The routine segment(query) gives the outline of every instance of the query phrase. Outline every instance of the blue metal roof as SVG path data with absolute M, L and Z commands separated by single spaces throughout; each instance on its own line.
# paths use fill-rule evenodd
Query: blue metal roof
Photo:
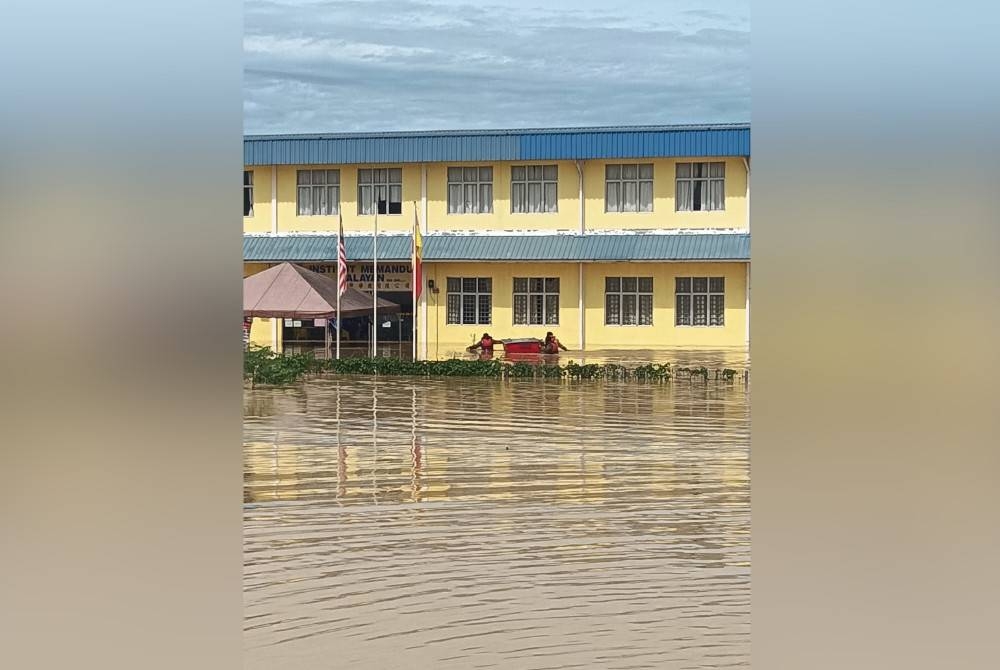
M 458 261 L 690 261 L 726 260 L 745 261 L 750 259 L 750 235 L 741 233 L 638 234 L 557 235 L 428 235 L 424 237 L 424 260 L 429 262 Z M 294 236 L 244 236 L 244 261 L 251 262 L 299 261 L 322 262 L 336 261 L 336 235 L 298 235 Z M 387 261 L 403 261 L 411 258 L 411 237 L 407 235 L 380 235 L 378 243 L 379 259 Z M 371 259 L 372 255 L 372 236 L 350 235 L 344 237 L 348 259 L 354 261 Z
M 244 137 L 244 165 L 273 165 L 399 163 L 462 161 L 571 160 L 622 158 L 750 156 L 750 123 L 734 124 L 638 126 L 534 129 L 435 131 L 293 135 L 249 135 Z

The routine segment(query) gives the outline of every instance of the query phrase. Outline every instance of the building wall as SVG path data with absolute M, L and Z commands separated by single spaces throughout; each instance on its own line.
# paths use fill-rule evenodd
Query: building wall
M 747 339 L 746 287 L 747 264 L 740 262 L 717 263 L 701 262 L 618 262 L 614 263 L 584 263 L 584 334 L 586 350 L 632 348 L 745 346 Z M 426 263 L 425 277 L 433 282 L 439 293 L 428 291 L 427 332 L 429 358 L 447 357 L 460 352 L 487 331 L 496 338 L 541 337 L 550 330 L 569 348 L 580 349 L 579 263 L 466 263 Z M 725 276 L 725 326 L 675 326 L 675 278 L 681 276 Z M 649 326 L 625 326 L 605 325 L 605 278 L 609 276 L 640 276 L 653 278 L 653 324 Z M 514 325 L 513 320 L 513 281 L 514 277 L 558 277 L 560 281 L 559 325 Z M 489 325 L 447 324 L 447 281 L 448 277 L 490 277 L 492 281 L 492 319 Z M 251 331 L 251 343 L 263 346 L 274 346 L 272 319 L 254 319 Z M 269 264 L 248 263 L 244 265 L 244 277 L 265 270 Z M 281 350 L 281 325 L 279 321 L 277 347 Z
M 593 230 L 695 228 L 747 228 L 747 207 L 746 200 L 747 178 L 746 169 L 741 158 L 704 158 L 700 159 L 621 159 L 584 162 L 585 221 L 586 229 Z M 725 209 L 720 211 L 675 212 L 675 178 L 677 162 L 719 161 L 725 162 Z M 653 163 L 653 212 L 605 212 L 605 169 L 607 164 L 632 163 Z
M 449 163 L 427 164 L 428 201 L 428 231 L 484 230 L 518 230 L 579 231 L 579 205 L 578 174 L 573 161 L 544 161 L 525 163 Z M 516 165 L 544 165 L 557 165 L 558 173 L 557 200 L 557 213 L 513 213 L 511 202 L 511 168 Z M 493 212 L 488 214 L 449 214 L 447 198 L 447 168 L 468 166 L 493 166 Z
M 614 348 L 651 348 L 681 346 L 743 346 L 747 343 L 746 286 L 746 263 L 637 263 L 584 263 L 584 334 L 586 350 Z M 542 337 L 549 329 L 569 348 L 580 349 L 579 312 L 579 263 L 435 263 L 424 266 L 426 275 L 440 291 L 428 294 L 428 357 L 435 358 L 450 355 L 477 341 L 484 331 L 497 338 Z M 679 276 L 725 276 L 725 326 L 675 326 L 675 280 Z M 605 326 L 605 280 L 607 276 L 653 276 L 653 324 L 649 326 Z M 513 277 L 560 277 L 560 312 L 558 325 L 513 325 Z M 493 290 L 492 322 L 488 325 L 456 325 L 447 323 L 447 281 L 448 277 L 491 277 Z
M 642 263 L 620 262 L 585 264 L 585 336 L 587 349 L 699 346 L 741 346 L 747 343 L 746 286 L 746 263 L 679 262 Z M 725 276 L 725 326 L 675 326 L 675 277 Z M 649 326 L 623 326 L 605 325 L 605 279 L 609 276 L 653 276 L 653 324 Z
M 271 175 L 272 169 L 269 165 L 245 168 L 254 172 L 253 177 L 254 181 L 253 192 L 254 212 L 252 217 L 244 216 L 244 232 L 253 233 L 266 233 L 271 231 Z
M 494 338 L 543 337 L 550 329 L 567 347 L 579 347 L 578 330 L 578 263 L 434 263 L 425 265 L 425 276 L 433 282 L 440 292 L 428 294 L 428 357 L 433 358 L 448 355 L 478 341 L 483 332 L 489 332 Z M 513 277 L 560 277 L 560 312 L 558 325 L 513 325 Z M 447 323 L 447 278 L 452 277 L 492 277 L 492 322 L 488 325 L 459 325 Z
M 534 161 L 530 162 L 464 163 L 427 163 L 428 231 L 542 230 L 579 232 L 579 176 L 574 161 Z M 726 164 L 726 198 L 724 211 L 675 212 L 675 159 L 623 159 L 586 161 L 582 163 L 584 176 L 585 224 L 587 230 L 610 230 L 700 228 L 746 228 L 748 223 L 746 169 L 741 158 L 710 158 L 682 160 L 723 160 Z M 340 169 L 340 205 L 346 232 L 372 232 L 374 216 L 357 214 L 357 169 L 372 167 L 400 167 L 402 171 L 402 215 L 379 215 L 380 231 L 410 232 L 414 219 L 414 202 L 419 210 L 421 198 L 421 166 L 417 164 L 387 165 L 339 165 L 277 166 L 278 232 L 332 232 L 337 230 L 338 216 L 296 216 L 296 171 L 303 168 Z M 654 165 L 653 212 L 605 213 L 605 168 L 608 163 L 650 162 Z M 554 164 L 558 166 L 558 212 L 541 214 L 515 214 L 511 212 L 511 166 Z M 492 165 L 493 169 L 493 212 L 489 214 L 447 214 L 447 167 Z M 269 232 L 271 228 L 271 166 L 256 166 L 254 170 L 254 217 L 244 217 L 244 232 Z

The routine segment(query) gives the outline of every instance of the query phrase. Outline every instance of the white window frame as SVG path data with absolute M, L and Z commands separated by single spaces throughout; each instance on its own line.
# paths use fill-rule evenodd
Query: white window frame
M 558 164 L 552 164 L 530 165 L 511 165 L 511 214 L 543 214 L 558 213 L 559 196 L 558 191 Z M 529 193 L 532 187 L 538 187 L 540 194 L 539 202 L 542 208 L 537 211 L 531 211 Z M 556 193 L 551 210 L 547 203 L 546 192 L 550 188 Z M 528 177 L 532 170 L 540 170 L 541 177 Z M 551 178 L 546 177 L 545 173 L 549 170 L 554 171 L 555 176 Z M 520 196 L 514 195 L 518 190 L 522 191 Z M 518 177 L 518 171 L 522 171 L 523 177 Z
M 725 276 L 677 276 L 675 280 L 675 299 L 674 303 L 675 315 L 675 327 L 710 328 L 725 327 Z M 694 324 L 694 308 L 695 296 L 705 296 L 706 307 L 704 324 Z M 721 297 L 722 307 L 717 323 L 713 323 L 712 297 Z M 682 314 L 679 304 L 681 295 L 687 297 L 688 303 L 686 315 L 688 323 L 680 323 Z M 705 281 L 705 291 L 695 291 L 695 279 Z M 713 279 L 721 282 L 721 290 L 713 290 Z M 680 290 L 680 282 L 687 280 L 688 290 L 684 291 Z
M 605 165 L 605 213 L 647 214 L 654 212 L 655 197 L 654 186 L 655 169 L 653 163 L 610 163 Z M 636 192 L 636 210 L 625 209 L 625 199 L 624 194 L 627 185 L 634 185 Z M 609 194 L 612 186 L 616 186 L 618 193 L 618 209 L 611 209 Z M 647 185 L 649 192 L 649 202 L 648 209 L 643 209 L 643 204 L 641 200 L 643 185 Z M 625 177 L 626 168 L 635 168 L 635 177 Z M 641 175 L 648 168 L 648 177 Z M 617 172 L 617 176 L 612 176 L 612 172 Z
M 446 280 L 446 325 L 492 325 L 493 305 L 493 277 L 456 277 L 448 276 Z M 465 321 L 465 297 L 475 295 L 475 321 Z M 451 316 L 450 302 L 452 296 L 458 296 L 458 321 L 452 321 Z M 482 299 L 485 295 L 489 300 L 489 314 L 487 320 L 482 320 Z M 475 281 L 476 290 L 467 289 L 465 284 L 470 281 Z M 483 281 L 488 282 L 488 289 L 484 291 L 481 287 Z M 458 290 L 453 290 L 452 285 L 454 281 L 458 282 Z
M 302 168 L 296 170 L 296 216 L 335 216 L 339 214 L 340 210 L 341 180 L 339 169 L 314 168 Z M 327 193 L 328 212 L 316 212 L 313 208 L 316 192 L 324 188 Z M 307 191 L 309 195 L 308 207 L 305 206 L 302 195 L 303 191 Z M 303 182 L 303 176 L 308 173 L 308 183 Z M 323 182 L 317 183 L 316 178 L 322 175 Z
M 725 161 L 695 161 L 687 162 L 677 162 L 675 168 L 675 212 L 694 212 L 725 211 L 726 190 L 725 185 Z M 720 207 L 713 207 L 711 192 L 713 184 L 720 184 L 722 196 Z M 688 188 L 690 208 L 682 208 L 681 186 Z M 695 209 L 695 187 L 697 183 L 702 183 L 700 208 Z M 695 165 L 703 166 L 704 176 L 694 176 Z M 721 168 L 721 176 L 712 176 L 713 168 Z M 683 167 L 687 167 L 688 176 L 680 176 Z
M 448 166 L 447 171 L 447 213 L 459 215 L 466 214 L 493 214 L 493 175 L 494 171 L 492 166 Z M 467 196 L 470 186 L 474 195 L 474 202 L 470 202 Z M 457 203 L 453 198 L 453 191 L 457 187 L 459 195 Z M 488 198 L 484 197 L 484 189 L 488 190 Z
M 402 188 L 402 167 L 389 167 L 367 168 L 359 168 L 357 172 L 358 184 L 358 195 L 357 208 L 359 216 L 374 216 L 376 198 L 380 201 L 384 200 L 386 204 L 385 211 L 379 210 L 379 215 L 401 215 L 403 199 Z M 390 198 L 394 189 L 398 189 L 399 199 L 399 211 L 391 212 L 394 201 Z M 370 189 L 369 195 L 365 195 L 366 189 Z
M 512 325 L 559 325 L 560 297 L 561 282 L 559 277 L 513 277 Z M 532 314 L 531 303 L 532 297 L 542 297 L 541 321 L 536 323 L 531 320 Z M 526 301 L 525 310 L 525 317 L 523 321 L 518 321 L 517 299 L 522 296 Z M 551 314 L 548 305 L 548 298 L 554 296 L 556 300 L 554 311 L 554 320 L 548 320 Z M 518 290 L 518 281 L 526 282 L 526 290 Z M 532 290 L 532 282 L 540 282 L 541 290 Z M 549 281 L 555 282 L 556 290 L 549 290 Z
M 653 276 L 605 276 L 604 326 L 643 327 L 650 327 L 654 325 L 655 304 L 654 299 L 655 284 Z M 625 296 L 635 296 L 635 323 L 625 323 L 624 314 Z M 609 323 L 608 296 L 618 296 L 618 310 L 619 316 L 618 323 Z M 649 297 L 649 323 L 641 323 L 641 297 Z M 624 287 L 626 279 L 635 280 L 636 284 L 636 291 L 626 291 Z M 618 279 L 618 290 L 608 290 L 608 280 Z M 650 290 L 641 290 L 640 282 L 648 279 Z
M 254 205 L 253 192 L 254 170 L 244 170 L 243 196 L 244 198 L 244 217 L 251 218 L 254 216 Z M 247 207 L 249 204 L 249 214 L 247 211 Z

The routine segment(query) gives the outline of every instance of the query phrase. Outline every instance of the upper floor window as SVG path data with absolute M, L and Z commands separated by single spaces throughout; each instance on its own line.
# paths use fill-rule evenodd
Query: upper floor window
M 336 169 L 306 169 L 297 171 L 297 191 L 296 212 L 299 216 L 322 215 L 335 215 L 339 213 L 340 195 L 340 171 Z
M 492 312 L 492 279 L 487 277 L 447 277 L 447 324 L 490 324 Z
M 375 202 L 379 203 L 379 213 L 396 214 L 402 214 L 402 168 L 379 168 L 375 169 L 358 169 L 358 215 L 371 215 L 375 213 Z
M 559 278 L 520 278 L 514 277 L 513 282 L 514 325 L 559 325 Z
M 606 277 L 606 303 L 605 324 L 610 325 L 653 325 L 653 277 Z
M 448 214 L 457 214 L 492 213 L 493 209 L 493 194 L 492 189 L 493 171 L 492 167 L 448 167 Z
M 611 164 L 606 166 L 606 212 L 653 212 L 653 164 Z
M 254 202 L 253 197 L 253 170 L 244 170 L 243 197 L 244 203 L 244 217 L 253 217 L 253 206 Z
M 558 177 L 558 165 L 541 165 L 539 166 L 513 166 L 511 174 L 511 203 L 512 213 L 553 213 L 558 211 L 557 189 Z
M 677 163 L 676 168 L 676 211 L 708 211 L 725 209 L 725 162 L 694 162 L 692 163 Z
M 675 316 L 675 324 L 679 326 L 724 326 L 725 299 L 724 277 L 676 277 L 675 282 L 676 305 Z

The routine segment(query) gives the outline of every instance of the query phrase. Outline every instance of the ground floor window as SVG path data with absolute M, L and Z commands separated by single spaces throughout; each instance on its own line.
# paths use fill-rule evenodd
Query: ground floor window
M 606 277 L 605 320 L 606 325 L 653 325 L 653 277 Z
M 480 277 L 447 277 L 447 324 L 490 324 L 492 315 L 492 279 Z
M 514 325 L 559 325 L 559 278 L 518 278 L 514 277 L 513 285 Z
M 724 277 L 675 277 L 676 311 L 675 324 L 679 326 L 724 326 L 725 301 L 724 292 Z

